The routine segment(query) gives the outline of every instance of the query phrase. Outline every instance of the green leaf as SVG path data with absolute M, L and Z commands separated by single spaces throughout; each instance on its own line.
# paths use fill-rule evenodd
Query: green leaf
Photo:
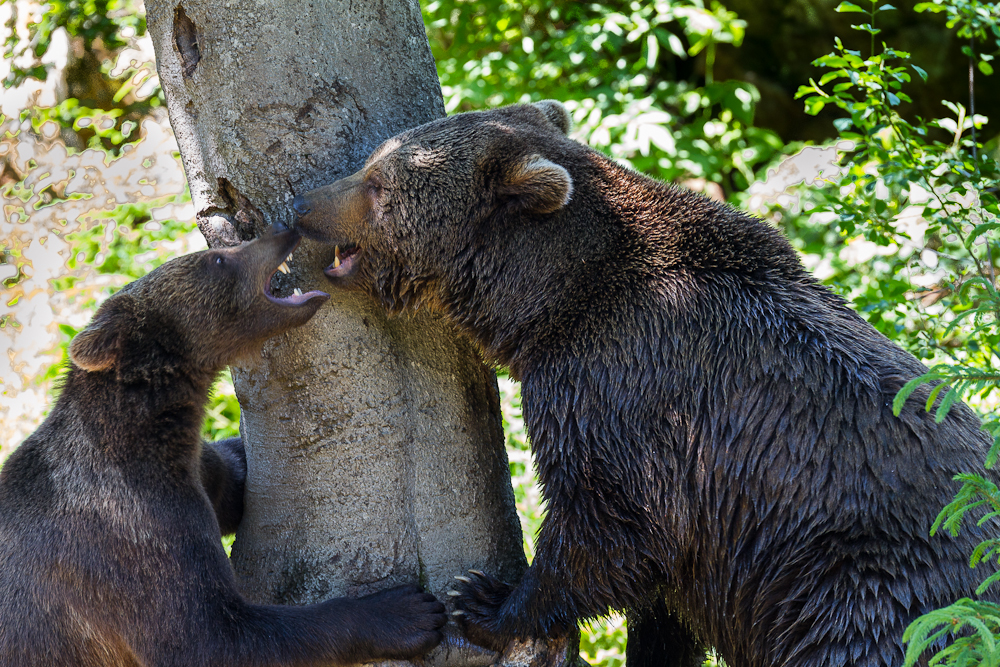
M 993 67 L 987 62 L 982 60 L 978 62 L 978 68 L 983 74 L 988 76 L 993 74 Z
M 968 236 L 965 241 L 965 247 L 970 249 L 975 241 L 984 234 L 995 229 L 1000 229 L 1000 223 L 996 222 L 989 222 L 980 224 L 973 228 L 972 232 Z
M 849 61 L 843 57 L 832 54 L 827 54 L 829 55 L 819 57 L 813 61 L 813 64 L 817 66 L 824 66 L 834 68 L 848 67 Z
M 895 7 L 890 4 L 885 4 L 881 6 L 875 11 L 881 11 L 896 10 L 896 7 Z
M 805 103 L 805 110 L 808 115 L 816 115 L 823 109 L 826 104 L 826 100 L 822 97 L 817 96 L 806 99 Z
M 651 33 L 647 35 L 646 46 L 647 53 L 646 66 L 651 69 L 655 69 L 658 58 L 659 50 L 659 42 L 654 34 Z
M 856 30 L 869 33 L 873 36 L 878 34 L 882 32 L 881 29 L 876 29 L 870 24 L 852 24 L 851 27 Z
M 844 1 L 839 4 L 836 8 L 835 11 L 843 13 L 848 13 L 852 12 L 861 13 L 868 13 L 859 6 L 854 4 L 850 2 Z
M 944 420 L 951 408 L 958 399 L 959 395 L 958 391 L 952 386 L 945 395 L 938 408 L 935 415 L 935 422 L 939 424 Z
M 895 416 L 899 416 L 906 401 L 919 386 L 928 382 L 934 379 L 939 379 L 939 375 L 935 373 L 929 373 L 908 381 L 897 393 L 893 401 L 893 412 Z
M 985 580 L 983 582 L 976 590 L 976 595 L 981 595 L 993 584 L 1000 580 L 1000 572 L 996 572 Z
M 832 71 L 824 74 L 821 78 L 819 82 L 820 86 L 824 85 L 835 79 L 846 75 L 839 71 Z
M 687 51 L 679 37 L 672 33 L 667 33 L 666 36 L 668 47 L 673 54 L 682 59 L 687 59 Z
M 839 134 L 849 130 L 853 125 L 853 121 L 849 118 L 838 118 L 833 121 L 833 123 Z

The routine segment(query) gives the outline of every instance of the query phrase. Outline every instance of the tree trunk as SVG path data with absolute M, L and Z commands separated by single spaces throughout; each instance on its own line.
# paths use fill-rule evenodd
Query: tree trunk
M 496 379 L 468 341 L 445 322 L 428 314 L 391 320 L 366 296 L 334 291 L 330 301 L 308 325 L 267 343 L 261 357 L 233 370 L 248 458 L 246 510 L 231 557 L 247 596 L 262 602 L 307 603 L 338 595 L 359 595 L 407 582 L 419 582 L 444 601 L 453 577 L 475 567 L 516 582 L 525 566 L 503 440 Z M 211 246 L 231 245 L 256 237 L 272 222 L 291 223 L 291 197 L 356 171 L 376 145 L 398 132 L 444 115 L 439 86 L 416 0 L 316 0 L 306 3 L 263 2 L 259 0 L 146 0 L 147 18 L 170 117 L 181 150 L 200 229 Z M 427 660 L 430 665 L 561 664 L 569 652 L 565 645 L 522 646 L 500 658 L 465 643 L 450 623 L 447 641 Z M 294 254 L 290 276 L 278 276 L 280 289 L 331 289 L 321 271 L 332 259 L 331 250 L 305 241 Z

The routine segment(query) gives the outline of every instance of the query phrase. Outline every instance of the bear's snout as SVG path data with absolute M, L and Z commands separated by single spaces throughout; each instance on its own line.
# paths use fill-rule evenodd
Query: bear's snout
M 292 207 L 296 214 L 298 216 L 302 217 L 308 215 L 312 209 L 306 198 L 301 195 L 296 195 L 292 202 Z

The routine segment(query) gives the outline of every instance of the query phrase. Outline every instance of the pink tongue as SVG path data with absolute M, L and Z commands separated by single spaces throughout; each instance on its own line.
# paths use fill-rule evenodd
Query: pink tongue
M 323 268 L 323 273 L 332 278 L 339 278 L 351 275 L 354 271 L 354 262 L 357 257 L 357 252 L 346 257 L 341 257 L 340 262 L 340 266 L 335 266 L 332 264 L 324 269 Z
M 313 290 L 302 294 L 293 294 L 281 300 L 296 306 L 303 303 L 314 297 L 320 296 L 325 297 L 330 295 L 317 290 Z
M 354 254 L 346 257 L 342 258 L 339 266 L 329 265 L 324 271 L 325 274 L 330 277 L 339 277 L 350 274 L 355 259 Z

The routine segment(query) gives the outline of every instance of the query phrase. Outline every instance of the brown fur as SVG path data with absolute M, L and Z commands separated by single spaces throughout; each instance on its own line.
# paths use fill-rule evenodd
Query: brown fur
M 225 364 L 259 349 L 265 339 L 307 322 L 328 296 L 311 292 L 296 303 L 266 297 L 265 284 L 299 240 L 288 230 L 236 248 L 206 251 L 174 259 L 110 297 L 71 345 L 72 363 L 59 398 L 45 422 L 8 459 L 0 472 L 0 667 L 182 667 L 345 664 L 419 655 L 439 643 L 444 607 L 414 585 L 359 599 L 338 599 L 311 606 L 289 607 L 250 604 L 241 596 L 219 536 L 235 529 L 241 517 L 246 463 L 240 438 L 203 444 L 200 435 L 210 384 Z
M 471 639 L 499 649 L 511 639 L 567 632 L 579 619 L 627 609 L 630 623 L 628 665 L 697 665 L 701 638 L 733 666 L 899 665 L 902 631 L 917 615 L 969 595 L 989 572 L 972 572 L 967 561 L 975 545 L 999 526 L 966 526 L 958 537 L 927 535 L 935 516 L 955 492 L 954 474 L 973 471 L 997 479 L 982 467 L 989 441 L 971 410 L 958 404 L 940 425 L 923 408 L 926 390 L 894 417 L 891 400 L 903 383 L 927 370 L 917 360 L 887 340 L 805 272 L 792 248 L 775 229 L 734 209 L 646 178 L 567 138 L 568 116 L 557 102 L 456 115 L 411 130 L 387 141 L 358 174 L 296 200 L 302 233 L 347 249 L 348 262 L 326 270 L 336 284 L 368 290 L 394 312 L 432 303 L 521 380 L 525 417 L 548 511 L 538 537 L 535 560 L 521 581 L 512 586 L 478 574 L 460 586 L 459 617 Z

